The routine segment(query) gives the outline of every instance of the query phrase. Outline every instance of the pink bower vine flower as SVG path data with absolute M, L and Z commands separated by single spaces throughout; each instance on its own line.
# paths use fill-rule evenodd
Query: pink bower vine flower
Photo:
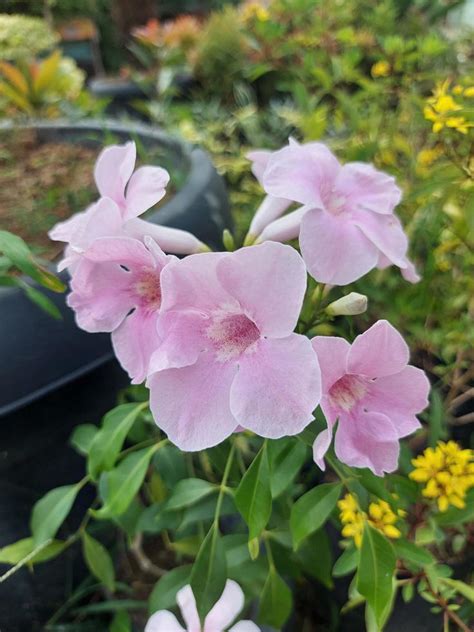
M 338 422 L 335 438 L 335 453 L 339 460 L 350 466 L 370 468 L 374 473 L 380 476 L 397 468 L 399 452 L 399 439 L 415 431 L 420 425 L 416 415 L 428 405 L 429 382 L 423 371 L 408 364 L 409 358 L 409 349 L 398 331 L 385 320 L 380 320 L 356 338 L 351 346 L 345 339 L 333 337 L 315 337 L 312 342 L 321 366 L 323 391 L 321 406 L 329 427 L 318 435 L 313 446 L 314 460 L 321 469 L 325 469 L 324 456 L 331 443 L 334 426 Z
M 71 282 L 72 291 L 67 300 L 68 304 L 75 312 L 78 326 L 89 332 L 112 332 L 112 341 L 115 353 L 122 366 L 128 372 L 134 384 L 145 380 L 151 355 L 159 345 L 156 323 L 162 299 L 160 278 L 162 271 L 175 257 L 165 255 L 156 243 L 149 237 L 145 237 L 145 243 L 129 237 L 106 237 L 96 239 L 93 243 L 81 256 L 81 260 L 75 270 Z
M 234 580 L 227 580 L 223 593 L 206 617 L 202 627 L 197 610 L 195 597 L 189 584 L 178 591 L 176 599 L 181 611 L 182 616 L 185 622 L 186 628 L 183 628 L 176 618 L 174 614 L 166 610 L 157 611 L 149 620 L 144 632 L 226 632 L 259 632 L 259 628 L 252 622 L 248 620 L 243 620 L 228 628 L 244 607 L 244 594 L 239 585 Z
M 298 434 L 313 418 L 312 414 L 320 399 L 320 374 L 317 358 L 308 339 L 293 332 L 298 319 L 306 287 L 306 273 L 303 261 L 293 248 L 273 242 L 269 242 L 230 253 L 213 253 L 193 255 L 164 268 L 161 279 L 163 298 L 158 324 L 158 333 L 162 343 L 151 359 L 148 383 L 151 396 L 151 408 L 157 423 L 179 448 L 192 451 L 208 448 L 221 442 L 239 426 L 249 429 L 262 436 L 272 438 Z
M 137 218 L 156 204 L 164 197 L 169 179 L 169 174 L 164 168 L 152 166 L 142 166 L 134 172 L 136 157 L 136 147 L 134 142 L 129 142 L 123 145 L 115 145 L 105 148 L 98 157 L 94 172 L 95 182 L 102 197 L 83 212 L 77 213 L 67 220 L 56 224 L 49 233 L 50 239 L 67 243 L 65 257 L 58 265 L 59 270 L 68 268 L 72 271 L 80 258 L 80 254 L 98 237 L 129 235 L 142 240 L 145 235 L 151 236 L 164 250 L 178 254 L 187 254 L 208 249 L 193 234 L 181 230 L 153 224 Z
M 270 155 L 261 179 L 265 190 L 268 194 L 277 198 L 284 198 L 303 204 L 301 208 L 268 224 L 260 238 L 286 241 L 299 236 L 301 251 L 309 272 L 317 281 L 337 285 L 344 285 L 353 282 L 375 267 L 384 268 L 392 264 L 397 265 L 406 279 L 412 282 L 420 280 L 413 265 L 407 258 L 408 241 L 399 220 L 393 212 L 401 197 L 401 191 L 396 185 L 393 177 L 377 170 L 369 164 L 354 162 L 342 166 L 326 146 L 319 143 L 310 143 L 302 145 L 290 140 L 290 145 Z

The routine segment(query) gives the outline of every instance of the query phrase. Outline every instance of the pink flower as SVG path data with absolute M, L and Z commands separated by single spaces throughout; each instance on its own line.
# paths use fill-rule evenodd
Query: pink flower
M 303 261 L 294 248 L 271 242 L 230 253 L 213 253 L 193 255 L 165 268 L 162 274 L 163 302 L 158 324 L 158 333 L 163 342 L 151 358 L 148 383 L 151 393 L 151 407 L 156 421 L 174 443 L 184 450 L 200 450 L 220 443 L 240 425 L 265 437 L 275 438 L 299 433 L 313 418 L 312 412 L 320 400 L 320 374 L 316 356 L 307 337 L 292 333 L 299 317 L 306 286 L 306 273 Z
M 338 421 L 335 437 L 335 452 L 339 460 L 350 466 L 370 468 L 374 473 L 380 476 L 397 468 L 399 451 L 399 439 L 414 432 L 420 425 L 416 415 L 428 405 L 429 382 L 423 371 L 408 364 L 409 350 L 399 332 L 385 320 L 380 320 L 365 332 L 357 337 L 351 346 L 345 339 L 333 337 L 316 337 L 311 341 L 320 361 L 322 376 L 322 392 L 321 407 L 326 417 L 328 428 L 319 434 L 313 446 L 314 460 L 321 469 L 325 469 L 323 458 L 331 443 L 334 425 Z
M 185 231 L 157 225 L 142 220 L 137 217 L 156 204 L 164 197 L 169 179 L 169 173 L 160 167 L 144 166 L 134 171 L 136 156 L 135 142 L 129 142 L 124 145 L 115 145 L 105 148 L 99 156 L 95 166 L 94 175 L 98 189 L 102 197 L 83 212 L 77 213 L 67 220 L 57 223 L 49 233 L 51 240 L 67 242 L 65 257 L 58 265 L 59 270 L 67 268 L 73 270 L 79 259 L 80 254 L 98 237 L 128 235 L 135 237 L 143 241 L 145 236 L 151 236 L 164 250 L 178 254 L 186 254 L 208 249 L 193 235 Z
M 293 140 L 290 145 L 271 155 L 262 177 L 264 188 L 268 194 L 301 203 L 304 207 L 266 226 L 266 239 L 287 240 L 299 236 L 301 251 L 309 272 L 318 281 L 335 285 L 343 285 L 353 282 L 375 267 L 383 268 L 393 264 L 398 266 L 406 279 L 415 282 L 420 279 L 407 257 L 408 241 L 399 220 L 393 212 L 401 197 L 401 191 L 396 185 L 394 178 L 365 163 L 349 163 L 342 166 L 326 146 L 317 142 L 300 145 Z
M 163 269 L 174 257 L 167 256 L 151 238 L 145 238 L 145 245 L 140 241 L 127 237 L 106 237 L 96 239 L 84 253 L 81 261 L 76 268 L 71 281 L 72 292 L 68 297 L 68 304 L 75 312 L 78 326 L 89 332 L 112 332 L 113 347 L 119 361 L 132 378 L 134 383 L 140 383 L 145 379 L 151 355 L 158 346 L 159 340 L 156 328 L 156 322 L 162 299 L 160 277 Z
M 252 622 L 248 620 L 240 621 L 230 628 L 228 627 L 244 607 L 244 594 L 239 585 L 234 580 L 227 580 L 223 593 L 219 599 L 207 615 L 204 622 L 204 626 L 201 625 L 196 605 L 196 601 L 190 585 L 184 587 L 178 591 L 176 598 L 186 627 L 181 626 L 174 614 L 166 610 L 159 611 L 152 615 L 145 628 L 145 632 L 226 632 L 259 632 L 259 628 Z

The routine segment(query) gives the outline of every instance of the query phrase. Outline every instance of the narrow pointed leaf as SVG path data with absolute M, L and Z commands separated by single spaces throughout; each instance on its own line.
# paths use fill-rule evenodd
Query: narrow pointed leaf
M 113 563 L 109 553 L 101 543 L 96 540 L 85 531 L 82 536 L 83 550 L 84 558 L 90 571 L 107 589 L 113 592 L 115 587 L 115 575 Z
M 271 514 L 272 506 L 272 500 L 269 465 L 266 444 L 264 444 L 242 479 L 235 493 L 235 503 L 239 511 L 243 517 L 249 528 L 249 541 L 260 536 L 261 533 L 267 524 Z
M 320 484 L 299 498 L 294 505 L 291 512 L 290 525 L 295 549 L 297 549 L 304 540 L 306 538 L 320 528 L 328 519 L 336 504 L 341 492 L 341 484 L 335 483 Z

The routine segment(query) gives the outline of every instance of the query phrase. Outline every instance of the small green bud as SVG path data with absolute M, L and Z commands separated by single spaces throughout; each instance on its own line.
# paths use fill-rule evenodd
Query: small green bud
M 355 292 L 352 292 L 345 296 L 344 296 L 328 305 L 325 310 L 328 315 L 334 317 L 334 316 L 345 315 L 347 316 L 361 314 L 365 312 L 367 308 L 368 300 L 366 296 Z

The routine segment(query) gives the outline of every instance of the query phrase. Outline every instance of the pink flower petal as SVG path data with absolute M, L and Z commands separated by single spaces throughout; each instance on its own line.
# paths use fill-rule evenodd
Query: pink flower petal
M 321 394 L 320 371 L 316 356 L 309 341 L 306 337 L 294 334 L 285 338 L 277 339 L 261 339 L 255 352 L 242 355 L 239 361 L 239 370 L 232 385 L 230 397 L 232 411 L 240 425 L 255 432 L 263 437 L 274 438 L 296 434 L 302 431 L 313 419 L 313 412 L 320 400 Z
M 313 459 L 318 466 L 324 472 L 326 468 L 324 460 L 324 457 L 329 448 L 331 444 L 332 438 L 332 425 L 330 428 L 328 425 L 328 428 L 319 433 L 316 438 L 313 444 Z
M 268 161 L 263 177 L 263 186 L 266 192 L 271 195 L 320 208 L 324 208 L 324 203 L 331 191 L 337 175 L 341 167 L 337 159 L 324 144 L 311 143 L 306 145 L 292 144 L 272 154 Z
M 256 624 L 248 620 L 244 620 L 237 623 L 230 628 L 228 632 L 260 632 L 260 628 Z
M 308 206 L 303 206 L 274 221 L 273 221 L 265 227 L 259 236 L 258 241 L 270 241 L 285 242 L 297 238 L 300 232 L 301 222 L 304 216 L 308 210 Z
M 392 472 L 397 468 L 399 452 L 399 437 L 391 421 L 386 415 L 372 412 L 358 412 L 357 417 L 343 414 L 340 415 L 335 440 L 335 452 L 338 459 L 349 466 L 361 468 L 367 467 L 379 476 L 383 476 L 384 472 Z
M 222 258 L 217 265 L 217 277 L 232 297 L 237 300 L 246 313 L 256 324 L 262 335 L 274 337 L 288 336 L 296 326 L 301 308 L 306 288 L 306 272 L 303 260 L 293 248 L 272 242 L 267 242 L 260 245 L 244 248 Z
M 138 240 L 128 237 L 102 237 L 96 239 L 88 249 L 84 253 L 84 258 L 97 263 L 106 262 L 120 264 L 132 270 L 136 268 L 144 267 L 155 268 L 155 258 L 145 246 L 143 243 Z
M 248 235 L 258 236 L 265 228 L 269 224 L 279 217 L 289 208 L 292 203 L 291 201 L 267 195 L 256 211 L 249 228 Z
M 205 315 L 194 310 L 170 311 L 160 314 L 157 325 L 161 343 L 151 357 L 149 369 L 150 374 L 164 369 L 185 367 L 195 363 L 200 353 L 208 347 L 209 340 L 204 339 L 203 326 L 208 320 Z
M 260 184 L 262 184 L 263 175 L 268 163 L 268 161 L 273 152 L 266 150 L 254 150 L 246 153 L 246 158 L 252 162 L 251 169 L 253 174 Z
M 364 406 L 372 411 L 383 413 L 391 420 L 397 432 L 399 437 L 407 436 L 420 427 L 420 422 L 414 417 L 428 406 L 428 396 L 430 388 L 430 384 L 424 372 L 421 369 L 408 365 L 400 373 L 378 378 L 370 383 L 369 390 L 364 399 Z
M 403 268 L 401 268 L 401 273 L 404 279 L 409 282 L 415 284 L 413 283 L 417 283 L 421 280 L 421 276 L 418 273 L 415 266 L 410 260 L 406 259 L 406 266 Z
M 370 164 L 355 162 L 343 166 L 337 176 L 334 186 L 335 194 L 347 199 L 347 208 L 352 207 L 364 211 L 370 211 L 382 214 L 390 214 L 401 199 L 401 191 L 395 182 L 395 178 L 383 172 L 377 170 Z
M 394 264 L 402 268 L 406 266 L 406 254 L 408 246 L 408 241 L 398 218 L 394 215 L 383 215 L 369 212 L 357 211 L 352 214 L 352 223 L 359 228 L 370 241 Z
M 110 198 L 120 205 L 124 205 L 125 199 L 125 188 L 133 172 L 136 158 L 136 149 L 134 141 L 130 141 L 122 145 L 113 145 L 105 148 L 98 157 L 95 167 L 94 174 L 95 180 L 99 191 L 102 196 Z
M 72 290 L 67 299 L 67 303 L 75 312 L 78 326 L 88 332 L 110 332 L 117 328 L 134 306 L 133 301 L 129 293 L 130 273 L 113 263 L 96 264 L 83 259 L 75 271 L 71 283 Z
M 187 627 L 187 632 L 201 632 L 201 626 L 194 595 L 190 585 L 187 585 L 180 589 L 176 595 L 176 599 Z
M 244 605 L 244 595 L 242 590 L 238 584 L 232 580 L 227 580 L 224 590 L 221 596 L 205 618 L 203 632 L 223 632 L 231 624 L 241 611 Z
M 129 180 L 126 192 L 126 211 L 124 217 L 125 220 L 138 216 L 155 205 L 165 196 L 166 188 L 170 178 L 169 173 L 163 168 L 151 166 L 143 166 L 135 171 Z
M 132 314 L 128 315 L 116 330 L 112 334 L 112 340 L 114 351 L 120 364 L 127 372 L 132 379 L 132 384 L 138 384 L 144 381 L 148 373 L 148 369 L 151 357 L 154 351 L 158 348 L 160 341 L 156 328 L 157 313 L 144 314 L 141 310 L 135 310 Z
M 165 610 L 157 612 L 151 616 L 146 625 L 144 632 L 187 632 L 179 623 L 174 614 Z
M 235 363 L 218 363 L 211 354 L 202 353 L 194 365 L 157 372 L 149 377 L 147 384 L 150 389 L 151 410 L 157 424 L 180 449 L 187 451 L 201 450 L 218 444 L 233 432 L 238 423 L 231 412 L 229 402 L 229 392 L 237 370 Z
M 348 373 L 359 374 L 372 378 L 392 375 L 401 371 L 405 368 L 409 360 L 409 349 L 399 332 L 389 323 L 385 320 L 379 320 L 366 331 L 355 339 L 349 352 L 347 364 Z
M 366 238 L 359 228 L 351 225 L 341 217 L 334 216 L 324 211 L 312 210 L 306 213 L 301 221 L 300 240 L 301 251 L 309 272 L 317 281 L 334 285 L 345 285 L 354 281 L 361 277 L 377 265 L 378 257 L 377 248 Z
M 137 218 L 132 218 L 127 221 L 124 227 L 125 232 L 132 237 L 142 240 L 147 236 L 151 237 L 161 248 L 164 252 L 180 255 L 194 254 L 208 250 L 207 246 L 191 233 L 184 230 L 156 224 Z
M 340 337 L 324 336 L 316 336 L 311 340 L 313 348 L 317 355 L 321 370 L 322 386 L 322 392 L 326 394 L 334 383 L 342 377 L 347 371 L 347 359 L 351 346 L 347 341 Z

